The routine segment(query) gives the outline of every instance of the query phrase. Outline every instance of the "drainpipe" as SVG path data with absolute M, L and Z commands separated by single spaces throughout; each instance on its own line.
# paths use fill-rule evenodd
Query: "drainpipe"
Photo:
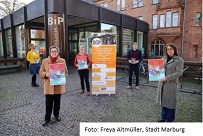
M 184 38 L 185 30 L 185 23 L 186 9 L 186 4 L 187 0 L 185 0 L 184 4 L 185 2 L 184 7 L 184 13 L 183 20 L 182 31 L 182 35 L 181 48 L 181 57 L 183 58 L 184 42 Z

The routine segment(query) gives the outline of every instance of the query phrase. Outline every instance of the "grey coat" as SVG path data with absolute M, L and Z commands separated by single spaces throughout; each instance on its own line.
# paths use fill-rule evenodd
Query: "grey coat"
M 177 98 L 178 83 L 178 79 L 182 74 L 184 62 L 182 58 L 179 56 L 174 56 L 167 64 L 167 59 L 165 56 L 164 59 L 165 71 L 166 81 L 167 79 L 166 83 L 164 83 L 161 81 L 158 82 L 158 93 L 157 95 L 158 99 L 157 99 L 159 104 L 161 107 L 165 107 L 171 109 L 176 109 L 177 100 L 176 96 Z

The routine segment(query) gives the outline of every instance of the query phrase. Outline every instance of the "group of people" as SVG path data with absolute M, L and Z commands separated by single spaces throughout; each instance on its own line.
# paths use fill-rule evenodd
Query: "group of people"
M 39 63 L 40 59 L 39 55 L 35 48 L 34 43 L 29 45 L 30 50 L 27 54 L 27 61 L 29 61 L 29 70 L 32 75 L 32 79 L 31 84 L 32 87 L 36 87 L 40 86 L 36 82 L 36 74 L 40 74 L 40 76 L 44 81 L 44 92 L 46 100 L 45 105 L 46 103 L 46 108 L 45 119 L 42 125 L 44 126 L 48 125 L 51 119 L 52 110 L 53 108 L 53 113 L 56 121 L 60 121 L 61 119 L 59 115 L 60 107 L 61 96 L 65 91 L 65 85 L 50 85 L 50 79 L 49 64 L 58 63 L 64 63 L 65 67 L 65 73 L 68 78 L 68 71 L 65 59 L 59 57 L 60 50 L 58 46 L 51 46 L 49 49 L 49 54 L 48 58 L 44 59 L 40 67 Z M 177 84 L 177 80 L 182 74 L 184 60 L 177 54 L 177 49 L 174 44 L 170 43 L 166 45 L 166 56 L 162 59 L 164 59 L 165 73 L 165 77 L 158 82 L 158 97 L 157 101 L 160 105 L 162 107 L 161 118 L 158 122 L 173 122 L 175 119 L 175 111 L 177 103 L 176 95 L 178 88 Z M 74 65 L 77 68 L 80 79 L 81 86 L 81 90 L 80 94 L 85 93 L 85 86 L 84 81 L 86 84 L 87 96 L 90 96 L 89 72 L 91 61 L 89 55 L 85 51 L 85 47 L 81 44 L 79 48 L 79 53 L 75 56 Z M 126 89 L 132 89 L 132 77 L 134 72 L 136 79 L 136 84 L 135 86 L 138 91 L 139 89 L 139 72 L 140 64 L 142 60 L 142 55 L 140 50 L 138 50 L 138 46 L 137 42 L 134 42 L 133 49 L 129 50 L 127 57 L 129 64 L 129 85 Z M 81 62 L 85 64 L 86 68 L 80 69 Z
M 175 119 L 175 111 L 177 103 L 177 93 L 176 95 L 178 88 L 178 79 L 182 74 L 184 63 L 183 59 L 179 56 L 177 50 L 176 46 L 172 43 L 170 43 L 166 45 L 166 55 L 167 56 L 163 57 L 164 61 L 165 73 L 165 77 L 161 79 L 158 83 L 157 101 L 162 108 L 161 117 L 161 119 L 157 121 L 159 122 L 173 122 Z M 139 73 L 140 63 L 142 60 L 141 50 L 138 50 L 138 46 L 136 42 L 135 42 L 133 46 L 133 49 L 128 52 L 128 54 L 127 58 L 129 62 L 129 87 L 128 85 L 127 89 L 131 89 L 132 87 L 132 80 L 133 72 L 134 72 L 136 79 L 136 89 L 140 90 L 139 85 Z

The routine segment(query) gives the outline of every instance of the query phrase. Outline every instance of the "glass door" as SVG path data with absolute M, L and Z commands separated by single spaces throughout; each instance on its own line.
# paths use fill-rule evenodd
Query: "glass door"
M 78 43 L 79 42 L 69 42 L 70 47 L 69 45 L 70 49 L 70 63 L 73 64 L 74 62 L 75 57 L 78 52 L 79 52 Z
M 75 57 L 78 52 L 79 52 L 78 41 L 78 30 L 74 29 L 70 29 L 69 32 L 69 43 L 70 55 L 69 56 L 70 60 L 70 64 L 73 64 L 74 62 Z

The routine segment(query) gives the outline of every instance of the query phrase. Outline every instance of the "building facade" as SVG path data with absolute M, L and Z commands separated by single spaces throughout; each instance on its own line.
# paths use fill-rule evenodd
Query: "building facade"
M 0 19 L 0 59 L 15 58 L 25 58 L 26 54 L 28 51 L 28 46 L 31 42 L 36 45 L 41 57 L 41 58 L 45 58 L 49 53 L 48 48 L 52 45 L 56 45 L 60 47 L 61 51 L 60 56 L 66 59 L 69 64 L 73 63 L 75 55 L 77 54 L 79 50 L 78 46 L 83 43 L 89 49 L 91 49 L 91 41 L 97 33 L 102 33 L 108 35 L 112 34 L 116 35 L 117 55 L 119 57 L 126 56 L 127 51 L 132 47 L 133 42 L 137 41 L 137 36 L 142 41 L 142 45 L 140 46 L 142 50 L 143 56 L 146 56 L 147 48 L 147 40 L 149 28 L 149 24 L 143 21 L 137 19 L 125 14 L 115 11 L 106 8 L 92 3 L 80 0 L 36 0 L 16 11 L 12 14 L 6 16 Z M 138 31 L 141 35 L 136 35 Z M 92 51 L 87 50 L 88 54 Z
M 147 56 L 149 58 L 154 58 L 162 57 L 165 53 L 165 47 L 167 43 L 174 43 L 177 47 L 179 55 L 183 57 L 184 60 L 189 61 L 197 61 L 202 62 L 202 0 L 96 0 L 95 3 L 103 6 L 126 14 L 141 20 L 146 21 L 150 25 L 149 28 Z

